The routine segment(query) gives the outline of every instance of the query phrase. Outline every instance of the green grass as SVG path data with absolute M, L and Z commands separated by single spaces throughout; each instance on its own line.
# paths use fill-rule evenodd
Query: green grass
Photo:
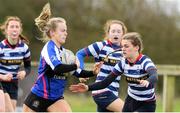
M 65 99 L 67 100 L 71 107 L 73 112 L 96 112 L 96 105 L 93 100 L 91 96 L 87 96 L 84 94 L 71 93 L 73 94 L 69 95 L 71 94 L 67 94 L 65 95 Z
M 67 100 L 71 107 L 73 112 L 96 112 L 96 105 L 93 100 L 91 96 L 88 96 L 84 94 L 71 93 L 69 94 L 66 93 L 65 98 Z M 175 99 L 173 104 L 174 104 L 173 112 L 180 112 L 180 106 L 179 108 L 180 102 L 180 98 L 177 98 Z M 162 100 L 160 96 L 158 96 L 157 99 L 157 107 L 156 112 L 162 112 L 163 110 L 162 104 Z
M 176 97 L 173 101 L 173 111 L 171 112 L 180 112 L 180 106 L 179 108 L 180 104 L 180 98 L 178 98 Z M 158 112 L 162 112 L 163 110 L 163 105 L 162 98 L 158 97 L 157 100 L 157 107 L 156 111 Z

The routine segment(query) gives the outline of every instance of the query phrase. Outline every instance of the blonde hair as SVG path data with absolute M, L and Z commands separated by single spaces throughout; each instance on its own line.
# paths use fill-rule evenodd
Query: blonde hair
M 22 33 L 23 28 L 22 30 L 22 22 L 20 18 L 16 16 L 8 16 L 5 21 L 0 27 L 0 28 L 3 32 L 6 36 L 7 35 L 5 31 L 7 29 L 7 25 L 8 26 L 10 21 L 16 21 L 20 23 L 21 31 Z M 20 35 L 19 36 L 20 39 L 24 42 L 28 44 L 29 44 L 29 42 L 28 38 L 21 33 Z
M 48 2 L 43 8 L 42 12 L 41 13 L 35 20 L 35 24 L 43 34 L 42 38 L 40 40 L 44 42 L 46 42 L 50 40 L 51 38 L 50 34 L 50 30 L 56 31 L 55 30 L 57 27 L 57 23 L 61 22 L 66 24 L 66 23 L 65 19 L 64 19 L 60 17 L 55 17 L 51 18 L 51 10 L 50 5 Z
M 104 27 L 105 37 L 104 39 L 108 39 L 108 35 L 110 28 L 112 24 L 120 24 L 122 26 L 123 34 L 123 35 L 126 34 L 127 30 L 127 29 L 125 25 L 122 21 L 118 20 L 109 20 L 105 23 Z
M 143 42 L 141 38 L 141 35 L 139 33 L 135 32 L 130 32 L 132 33 L 126 33 L 122 38 L 122 40 L 130 40 L 133 46 L 138 46 L 139 48 L 138 52 L 141 53 L 143 49 Z

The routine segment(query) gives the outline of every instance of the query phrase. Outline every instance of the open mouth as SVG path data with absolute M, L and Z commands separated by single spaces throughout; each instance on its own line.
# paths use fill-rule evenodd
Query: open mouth
M 123 52 L 123 55 L 127 54 L 125 53 L 127 52 Z
M 117 38 L 119 37 L 114 37 L 115 40 L 119 39 Z
M 13 31 L 12 36 L 17 36 L 17 34 L 18 33 L 14 32 Z

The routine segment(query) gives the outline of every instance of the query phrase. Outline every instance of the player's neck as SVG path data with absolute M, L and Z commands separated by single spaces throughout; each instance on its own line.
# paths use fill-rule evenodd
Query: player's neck
M 128 60 L 130 63 L 134 63 L 138 60 L 141 55 L 142 54 L 136 53 L 137 54 L 133 55 L 133 57 L 128 58 Z
M 13 39 L 10 37 L 7 38 L 10 45 L 16 45 L 18 43 L 18 39 Z
M 55 40 L 53 38 L 52 40 L 58 48 L 61 48 L 62 45 Z

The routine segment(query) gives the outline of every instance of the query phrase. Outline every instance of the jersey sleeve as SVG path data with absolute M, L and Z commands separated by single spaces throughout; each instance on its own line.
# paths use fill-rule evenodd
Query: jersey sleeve
M 24 56 L 23 60 L 25 72 L 26 72 L 26 76 L 30 74 L 31 70 L 31 54 L 28 46 L 24 43 Z
M 29 59 L 31 56 L 31 54 L 28 46 L 25 44 L 24 47 L 24 59 Z
M 114 67 L 112 70 L 112 73 L 115 75 L 122 75 L 120 74 L 124 73 L 123 65 L 123 61 L 119 61 Z
M 62 64 L 63 63 L 59 60 L 61 59 L 57 57 L 58 52 L 58 48 L 57 47 L 53 45 L 48 44 L 46 45 L 45 46 L 42 51 L 41 53 L 43 58 L 44 58 L 46 62 L 52 69 L 53 71 L 57 65 Z
M 147 80 L 152 84 L 154 85 L 158 80 L 158 78 L 157 69 L 155 65 L 150 58 L 146 58 L 144 65 L 144 68 L 147 73 L 148 73 L 149 77 Z
M 146 58 L 145 62 L 144 63 L 144 69 L 147 73 L 149 70 L 157 70 L 156 66 L 155 65 L 150 58 Z
M 79 50 L 76 54 L 77 57 L 80 63 L 80 68 L 83 69 L 84 69 L 84 58 L 86 57 L 93 56 L 96 60 L 99 56 L 99 53 L 101 49 L 103 46 L 103 42 L 96 42 L 92 44 L 87 47 L 84 48 Z

